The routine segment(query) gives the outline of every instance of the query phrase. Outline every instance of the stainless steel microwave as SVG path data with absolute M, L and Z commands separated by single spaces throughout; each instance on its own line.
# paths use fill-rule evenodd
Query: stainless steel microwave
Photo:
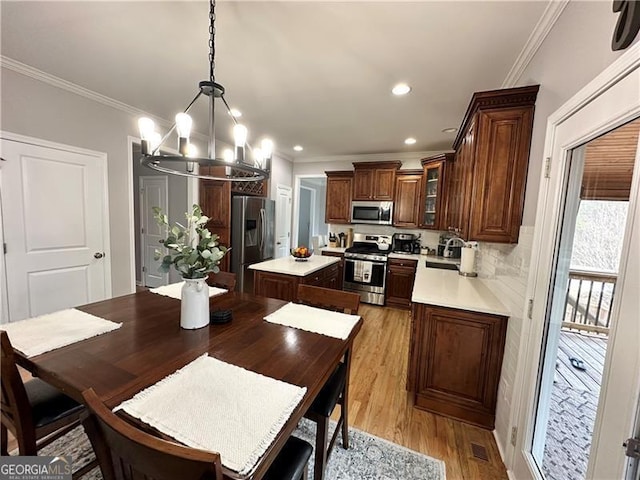
M 351 223 L 390 225 L 392 224 L 393 206 L 393 202 L 371 201 L 353 201 L 351 205 Z

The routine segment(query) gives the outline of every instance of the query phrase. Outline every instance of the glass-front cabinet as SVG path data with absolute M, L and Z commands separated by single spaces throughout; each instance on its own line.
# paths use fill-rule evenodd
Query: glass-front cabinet
M 421 208 L 421 228 L 441 230 L 443 228 L 441 224 L 444 219 L 444 209 L 446 204 L 444 184 L 447 162 L 453 160 L 453 154 L 440 154 L 433 157 L 429 157 L 422 160 L 424 186 L 423 184 L 424 199 Z

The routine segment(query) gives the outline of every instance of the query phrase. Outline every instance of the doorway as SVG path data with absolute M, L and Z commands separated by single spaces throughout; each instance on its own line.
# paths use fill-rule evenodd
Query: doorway
M 626 227 L 632 176 L 637 152 L 640 119 L 617 128 L 570 151 L 562 225 L 559 234 L 552 297 L 546 320 L 546 343 L 540 381 L 532 454 L 547 480 L 584 480 L 586 476 L 610 332 L 616 318 L 612 311 Z
M 306 246 L 316 250 L 326 245 L 327 241 L 329 227 L 325 222 L 326 176 L 319 177 L 317 176 L 303 177 L 298 176 L 296 179 L 296 199 L 294 209 L 294 246 Z
M 276 224 L 275 232 L 276 238 L 275 258 L 283 258 L 288 256 L 291 248 L 291 228 L 292 206 L 292 191 L 291 187 L 282 185 L 277 185 L 276 208 L 275 220 Z
M 177 271 L 172 267 L 167 275 L 157 271 L 158 263 L 152 258 L 156 245 L 145 246 L 149 239 L 143 237 L 147 232 L 156 227 L 152 210 L 153 206 L 160 206 L 168 215 L 170 224 L 184 221 L 186 212 L 190 211 L 193 204 L 198 203 L 197 180 L 173 175 L 168 175 L 148 168 L 140 164 L 141 151 L 139 143 L 130 137 L 131 161 L 131 194 L 132 210 L 130 220 L 132 230 L 131 241 L 131 247 L 133 260 L 132 273 L 136 287 L 155 287 L 169 283 L 176 283 L 182 280 Z M 153 184 L 152 190 L 154 193 L 148 197 L 145 205 L 144 193 L 141 189 L 142 177 Z M 158 202 L 164 201 L 159 189 L 162 183 L 167 184 L 166 206 L 158 205 Z M 158 241 L 160 232 L 155 231 L 154 241 Z M 158 179 L 154 184 L 153 178 Z M 161 153 L 174 153 L 169 151 Z
M 636 414 L 640 397 L 640 325 L 638 321 L 640 281 L 640 154 L 638 146 L 640 119 L 640 57 L 631 62 L 623 56 L 548 119 L 546 156 L 549 163 L 541 183 L 532 261 L 536 267 L 531 273 L 529 324 L 523 338 L 520 414 L 514 435 L 515 451 L 512 476 L 519 479 L 599 479 L 628 478 L 636 462 L 627 456 L 622 442 L 638 433 Z M 600 351 L 591 347 L 595 342 L 600 344 Z M 585 437 L 584 444 L 578 444 L 579 437 Z

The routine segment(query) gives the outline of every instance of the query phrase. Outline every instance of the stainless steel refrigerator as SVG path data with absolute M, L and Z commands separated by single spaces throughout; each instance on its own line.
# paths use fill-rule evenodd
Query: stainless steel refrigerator
M 274 258 L 275 212 L 275 202 L 269 199 L 245 196 L 238 196 L 232 198 L 231 264 L 231 269 L 236 275 L 237 279 L 238 291 L 253 293 L 253 271 L 247 269 L 250 265 Z

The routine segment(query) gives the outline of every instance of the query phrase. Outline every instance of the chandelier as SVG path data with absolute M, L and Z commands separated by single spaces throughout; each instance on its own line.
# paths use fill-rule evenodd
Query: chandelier
M 210 0 L 209 19 L 209 80 L 199 82 L 198 92 L 182 113 L 177 113 L 174 124 L 164 136 L 156 132 L 154 122 L 148 117 L 139 118 L 138 123 L 140 132 L 142 156 L 140 162 L 151 169 L 173 175 L 206 179 L 239 182 L 254 182 L 268 178 L 273 150 L 273 142 L 266 138 L 261 141 L 261 148 L 252 148 L 247 142 L 247 128 L 236 120 L 235 116 L 225 98 L 225 88 L 215 81 L 215 0 Z M 203 95 L 209 98 L 209 124 L 208 157 L 200 157 L 195 146 L 189 140 L 192 124 L 192 120 L 188 113 L 193 105 Z M 220 99 L 233 122 L 234 149 L 225 149 L 222 158 L 216 158 L 215 137 L 215 99 Z M 178 155 L 161 154 L 160 149 L 168 138 L 176 130 L 178 137 Z M 201 167 L 226 167 L 224 176 L 209 175 L 209 170 Z M 254 158 L 246 158 L 246 149 Z

